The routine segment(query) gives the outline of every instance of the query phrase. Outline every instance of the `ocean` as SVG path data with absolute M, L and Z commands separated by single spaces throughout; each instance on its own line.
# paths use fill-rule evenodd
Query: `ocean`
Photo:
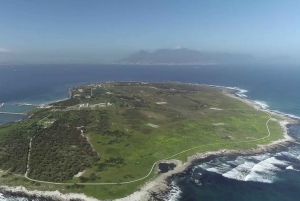
M 294 118 L 300 118 L 300 66 L 288 65 L 227 65 L 205 66 L 140 66 L 106 65 L 89 65 L 77 64 L 75 65 L 28 65 L 0 66 L 0 104 L 5 103 L 0 112 L 23 112 L 35 107 L 13 105 L 17 103 L 29 103 L 42 104 L 68 98 L 68 91 L 70 87 L 96 82 L 115 81 L 132 81 L 161 82 L 172 81 L 233 87 L 241 88 L 240 95 L 256 102 L 265 108 L 286 114 Z M 300 192 L 300 145 L 295 145 L 276 153 L 269 153 L 252 156 L 219 157 L 197 163 L 185 172 L 172 177 L 172 190 L 166 194 L 165 200 L 176 201 L 220 200 L 241 201 L 264 201 L 271 200 L 290 201 L 299 200 Z M 0 114 L 0 124 L 21 120 L 27 117 L 20 115 Z M 296 138 L 300 139 L 300 126 L 293 126 L 289 128 L 289 133 Z M 7 195 L 1 195 L 0 200 L 18 200 L 22 198 Z M 201 175 L 201 184 L 194 181 Z

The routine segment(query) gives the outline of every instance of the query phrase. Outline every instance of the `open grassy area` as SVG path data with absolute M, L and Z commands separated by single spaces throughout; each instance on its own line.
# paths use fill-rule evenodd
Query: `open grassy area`
M 0 127 L 0 143 L 5 144 L 14 131 L 21 130 L 28 133 L 23 145 L 28 147 L 29 139 L 36 134 L 39 141 L 33 141 L 33 145 L 39 146 L 38 152 L 34 153 L 29 174 L 30 178 L 51 181 L 59 181 L 53 175 L 34 168 L 36 164 L 45 164 L 65 178 L 62 182 L 75 183 L 120 183 L 134 180 L 147 176 L 154 162 L 167 158 L 177 153 L 195 147 L 199 147 L 175 157 L 184 161 L 189 156 L 199 152 L 218 150 L 223 148 L 234 149 L 246 149 L 255 147 L 259 144 L 264 144 L 282 138 L 282 131 L 280 125 L 275 121 L 269 121 L 271 136 L 262 140 L 248 142 L 268 135 L 266 124 L 269 116 L 263 112 L 256 110 L 244 103 L 228 96 L 220 89 L 210 87 L 175 83 L 145 83 L 123 82 L 117 83 L 93 84 L 72 89 L 72 99 L 53 104 L 52 108 L 35 110 L 32 118 L 23 123 L 16 123 L 8 126 L 4 125 Z M 53 185 L 30 182 L 24 178 L 15 179 L 15 175 L 7 175 L 1 179 L 3 183 L 11 185 L 23 185 L 32 189 L 51 190 L 57 189 L 63 192 L 80 192 L 102 199 L 123 197 L 133 192 L 148 180 L 156 176 L 153 172 L 148 178 L 131 184 L 90 186 L 86 185 Z M 0 158 L 8 154 L 4 148 L 0 153 Z M 80 177 L 73 177 L 78 171 L 84 171 Z M 1 166 L 2 169 L 11 170 L 13 167 Z M 55 159 L 45 158 L 45 156 L 56 157 Z M 88 149 L 88 143 L 94 151 Z M 59 154 L 50 154 L 46 152 L 55 152 Z M 18 171 L 19 175 L 26 172 Z M 50 149 L 55 146 L 55 150 Z M 76 157 L 79 153 L 81 157 Z M 27 151 L 23 157 L 27 155 Z

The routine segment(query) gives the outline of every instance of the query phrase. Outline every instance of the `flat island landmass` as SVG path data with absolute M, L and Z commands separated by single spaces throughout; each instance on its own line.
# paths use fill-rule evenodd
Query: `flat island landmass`
M 23 193 L 38 197 L 50 197 L 55 200 L 68 200 L 72 199 L 99 200 L 109 199 L 128 200 L 146 200 L 164 188 L 166 178 L 172 174 L 182 171 L 194 160 L 205 157 L 211 154 L 223 154 L 228 151 L 239 153 L 248 151 L 252 153 L 262 151 L 267 148 L 261 146 L 276 142 L 285 142 L 293 139 L 284 139 L 286 119 L 281 116 L 259 109 L 246 100 L 242 101 L 232 95 L 233 90 L 222 88 L 199 85 L 176 83 L 116 82 L 107 82 L 75 87 L 70 90 L 70 98 L 65 100 L 46 105 L 28 112 L 29 117 L 24 121 L 0 125 L 0 171 L 2 191 Z

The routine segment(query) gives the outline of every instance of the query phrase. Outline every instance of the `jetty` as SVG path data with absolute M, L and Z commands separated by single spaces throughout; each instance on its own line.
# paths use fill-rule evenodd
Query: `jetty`
M 40 107 L 44 105 L 42 104 L 38 104 L 24 103 L 15 103 L 12 105 L 23 106 L 31 106 Z
M 22 113 L 10 112 L 0 112 L 0 114 L 5 114 L 18 115 L 26 115 L 26 113 Z
M 0 111 L 0 114 L 4 114 L 17 115 L 26 115 L 26 113 L 10 112 L 2 112 Z M 3 103 L 1 104 L 0 105 L 0 109 L 4 106 L 4 103 Z

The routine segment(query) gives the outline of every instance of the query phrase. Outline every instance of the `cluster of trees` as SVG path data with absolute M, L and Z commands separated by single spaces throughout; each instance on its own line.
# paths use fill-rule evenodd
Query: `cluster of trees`
M 81 103 L 79 99 L 77 98 L 71 98 L 69 99 L 55 103 L 51 104 L 54 106 L 65 107 L 76 105 Z
M 118 130 L 110 131 L 112 130 L 108 130 L 103 133 L 106 135 L 117 137 L 119 138 L 124 137 L 130 138 L 131 136 L 131 135 L 124 132 L 125 131 Z
M 71 127 L 75 127 L 86 126 L 92 122 L 94 117 L 91 111 L 85 110 L 73 110 L 71 111 L 63 112 L 61 117 L 60 118 L 61 123 L 66 124 L 64 125 L 68 125 Z
M 149 106 L 149 102 L 147 101 L 146 101 L 140 97 L 135 95 L 130 95 L 118 94 L 116 95 L 115 95 L 118 100 L 123 100 L 118 104 L 122 107 L 129 107 L 127 106 L 136 107 L 145 107 Z
M 123 158 L 119 157 L 110 157 L 110 158 L 105 160 L 103 163 L 99 163 L 97 168 L 99 172 L 103 171 L 108 167 L 120 167 L 126 164 L 125 160 Z
M 202 101 L 198 100 L 192 99 L 186 96 L 180 96 L 183 98 L 187 100 L 195 103 L 195 105 L 193 106 L 189 106 L 193 108 L 191 109 L 197 109 L 206 107 L 210 107 L 210 104 L 208 103 L 203 103 Z
M 124 138 L 129 138 L 133 135 L 123 132 L 125 131 L 118 130 L 110 131 L 112 130 L 108 130 L 104 132 L 104 135 L 108 135 L 112 137 L 114 137 L 114 139 L 110 140 L 107 144 L 121 143 L 122 142 Z
M 156 94 L 159 95 L 166 95 L 171 96 L 183 94 L 183 92 L 182 91 L 174 90 L 170 91 L 172 90 L 160 90 L 162 91 L 157 91 Z
M 111 125 L 109 116 L 107 112 L 105 111 L 101 111 L 96 114 L 97 117 L 96 118 L 98 121 L 96 126 L 89 129 L 92 131 L 96 132 L 101 135 L 106 135 L 114 137 L 115 138 L 111 140 L 107 143 L 110 144 L 119 143 L 121 142 L 123 138 L 130 138 L 131 136 L 131 135 L 120 130 L 111 130 Z
M 132 103 L 133 107 L 149 107 L 149 103 L 143 100 L 139 101 L 132 101 Z
M 88 182 L 92 182 L 95 181 L 101 177 L 98 176 L 94 173 L 92 173 L 89 177 L 83 176 L 79 177 L 79 178 L 82 183 L 90 181 Z
M 31 125 L 26 127 L 18 127 L 14 125 L 11 125 L 16 127 L 10 131 L 1 139 L 0 146 L 0 168 L 4 170 L 8 170 L 15 173 L 24 174 L 26 171 L 27 161 L 27 157 L 29 148 L 30 136 L 33 136 L 36 131 L 36 127 L 35 125 Z M 20 126 L 20 123 L 16 124 Z
M 149 85 L 153 86 L 157 88 L 169 90 L 172 89 L 172 90 L 185 91 L 191 92 L 193 91 L 197 91 L 201 90 L 201 87 L 200 87 L 196 85 L 182 84 L 166 83 L 153 83 Z
M 99 160 L 99 156 L 92 148 L 85 138 L 76 127 L 65 125 L 63 122 L 57 121 L 50 127 L 39 131 L 36 135 L 32 142 L 31 155 L 30 153 L 29 175 L 30 177 L 41 180 L 59 182 L 70 179 L 79 172 L 91 166 L 95 162 Z
M 98 122 L 97 121 L 97 126 L 95 126 L 93 131 L 94 131 L 100 134 L 104 134 L 104 133 L 109 131 L 110 129 L 110 125 L 111 125 L 110 121 L 109 116 L 106 111 L 101 111 L 96 114 L 96 118 Z
M 117 86 L 141 86 L 141 83 L 139 82 L 129 81 L 126 81 L 122 82 L 115 82 L 114 85 Z
M 102 96 L 106 94 L 106 90 L 103 88 L 97 87 L 99 88 L 93 89 L 92 93 L 93 97 L 98 97 Z
M 76 184 L 76 183 L 73 185 L 66 186 L 67 189 L 79 189 L 84 188 L 84 185 Z M 75 199 L 70 199 L 76 201 L 76 199 L 74 200 Z

